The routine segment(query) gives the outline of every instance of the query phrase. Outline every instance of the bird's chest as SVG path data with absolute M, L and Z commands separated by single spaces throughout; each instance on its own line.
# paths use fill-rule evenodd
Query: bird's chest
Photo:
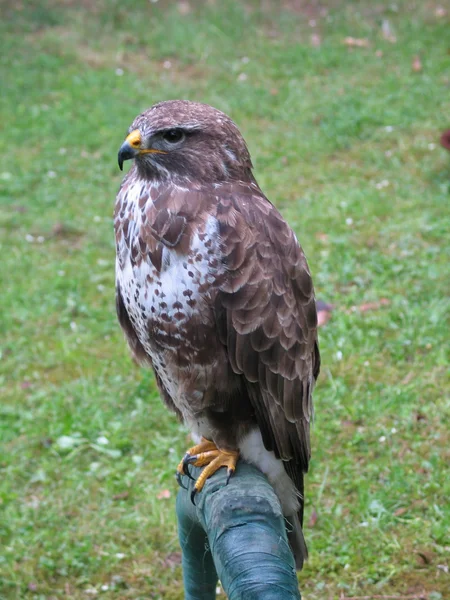
M 169 363 L 175 368 L 186 366 L 201 352 L 205 351 L 207 332 L 214 326 L 213 303 L 216 288 L 223 271 L 219 245 L 217 220 L 211 216 L 198 224 L 190 222 L 187 228 L 184 218 L 165 209 L 143 212 L 136 201 L 131 204 L 129 212 L 123 214 L 123 222 L 116 226 L 117 259 L 116 274 L 126 309 L 138 338 L 151 358 L 156 370 L 163 371 Z
M 141 341 L 150 353 L 163 349 L 176 348 L 177 340 L 184 341 L 194 321 L 204 320 L 208 319 L 213 277 L 207 266 L 200 263 L 194 264 L 190 255 L 178 255 L 172 250 L 163 250 L 165 264 L 160 272 L 148 261 L 144 260 L 134 265 L 128 259 L 117 275 L 127 311 Z

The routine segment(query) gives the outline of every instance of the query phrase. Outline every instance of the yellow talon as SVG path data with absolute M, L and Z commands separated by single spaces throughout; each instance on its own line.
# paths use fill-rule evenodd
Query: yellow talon
M 217 449 L 216 445 L 211 441 L 202 438 L 202 441 L 198 444 L 190 448 L 186 451 L 185 455 L 178 465 L 177 468 L 177 473 L 182 474 L 186 474 L 186 470 L 185 470 L 188 459 L 193 456 L 197 456 L 200 454 L 210 451 L 216 451 Z
M 202 490 L 207 479 L 213 475 L 218 469 L 225 466 L 227 469 L 228 475 L 227 482 L 235 470 L 239 455 L 239 451 L 223 451 L 218 449 L 215 451 L 211 451 L 203 454 L 202 458 L 198 457 L 201 460 L 191 463 L 195 466 L 201 466 L 206 465 L 197 480 L 194 486 L 195 491 L 199 492 Z
M 192 498 L 203 489 L 206 480 L 214 474 L 221 467 L 227 467 L 228 476 L 227 483 L 235 470 L 239 455 L 239 451 L 231 451 L 221 450 L 211 441 L 202 438 L 200 443 L 187 450 L 183 459 L 179 464 L 177 468 L 177 476 L 180 481 L 181 474 L 189 474 L 187 470 L 187 465 L 191 464 L 197 467 L 205 466 L 195 483 Z

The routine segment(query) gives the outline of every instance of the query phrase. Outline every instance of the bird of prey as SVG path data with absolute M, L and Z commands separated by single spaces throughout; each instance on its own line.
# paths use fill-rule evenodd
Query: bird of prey
M 307 553 L 302 531 L 304 477 L 310 458 L 310 421 L 312 417 L 312 390 L 319 372 L 320 358 L 317 340 L 317 318 L 313 284 L 305 256 L 292 230 L 260 189 L 252 173 L 252 162 L 245 142 L 234 122 L 225 114 L 209 105 L 181 100 L 159 102 L 135 118 L 117 155 L 120 168 L 127 159 L 135 159 L 118 192 L 115 210 L 116 262 L 116 300 L 118 317 L 134 358 L 153 368 L 162 399 L 189 428 L 197 445 L 189 449 L 178 467 L 178 475 L 189 474 L 188 465 L 205 466 L 194 487 L 194 494 L 200 492 L 207 478 L 224 465 L 231 477 L 239 456 L 264 472 L 278 495 L 283 512 L 291 526 L 289 539 L 299 569 Z

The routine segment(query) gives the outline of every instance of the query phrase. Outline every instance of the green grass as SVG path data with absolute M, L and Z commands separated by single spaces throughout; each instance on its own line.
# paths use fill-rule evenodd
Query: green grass
M 336 305 L 332 319 L 321 332 L 323 369 L 315 395 L 316 413 L 311 471 L 307 479 L 306 535 L 311 556 L 299 578 L 305 600 L 337 599 L 341 596 L 425 594 L 428 600 L 449 598 L 449 517 L 450 406 L 447 370 L 450 156 L 437 144 L 441 131 L 450 126 L 449 13 L 440 17 L 433 2 L 323 2 L 324 12 L 315 3 L 287 2 L 195 2 L 185 3 L 132 1 L 64 2 L 37 0 L 13 3 L 2 1 L 0 118 L 4 131 L 1 142 L 1 299 L 0 598 L 47 599 L 101 597 L 105 599 L 183 599 L 174 506 L 174 468 L 187 443 L 186 433 L 160 402 L 151 374 L 132 365 L 114 314 L 114 249 L 111 212 L 121 178 L 115 155 L 133 116 L 156 101 L 179 97 L 208 102 L 231 114 L 249 142 L 259 183 L 296 230 L 308 255 L 319 297 Z M 346 36 L 369 39 L 369 47 L 347 48 L 342 42 Z M 390 303 L 365 313 L 351 308 L 385 298 Z M 383 39 L 382 24 L 387 19 L 397 42 Z M 419 55 L 423 69 L 416 73 L 410 64 Z M 310 42 L 313 32 L 321 36 L 318 48 Z M 157 498 L 162 490 L 170 490 L 171 498 Z

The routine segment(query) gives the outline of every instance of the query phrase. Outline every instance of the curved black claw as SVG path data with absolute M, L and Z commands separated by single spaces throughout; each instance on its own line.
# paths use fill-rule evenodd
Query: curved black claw
M 182 461 L 182 466 L 183 474 L 184 474 L 190 478 L 191 480 L 195 480 L 190 473 L 189 468 L 188 470 L 188 465 L 197 460 L 197 459 L 196 455 L 192 456 L 187 453 L 186 453 Z
M 227 475 L 226 484 L 227 486 L 231 478 L 235 471 L 234 469 L 230 469 L 230 467 L 227 471 Z
M 181 488 L 186 490 L 188 489 L 187 486 L 184 485 L 181 474 L 177 471 L 176 474 L 176 479 L 178 484 Z
M 196 506 L 195 498 L 198 490 L 194 487 L 193 491 L 192 491 L 190 496 L 192 504 L 195 506 Z

